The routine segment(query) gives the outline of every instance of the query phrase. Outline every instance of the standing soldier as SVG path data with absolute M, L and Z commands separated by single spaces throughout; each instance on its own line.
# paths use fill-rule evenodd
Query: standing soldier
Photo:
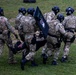
M 47 13 L 44 14 L 44 17 L 47 23 L 50 23 L 52 21 L 50 20 L 55 20 L 56 19 L 56 15 L 60 12 L 60 8 L 57 6 L 55 6 L 53 7 L 51 12 Z M 43 62 L 45 65 L 45 58 L 47 61 L 47 58 L 45 54 L 46 49 L 47 45 L 48 44 L 45 44 L 42 49 L 42 52 Z
M 17 29 L 20 37 L 21 41 L 24 41 L 24 34 L 21 27 L 21 22 L 23 21 L 22 17 L 26 17 L 24 16 L 26 13 L 26 9 L 23 7 L 18 10 L 19 13 L 16 18 L 15 23 L 15 29 Z
M 30 60 L 31 60 L 32 65 L 36 66 L 34 65 L 36 65 L 34 61 L 34 58 L 33 58 L 35 54 L 36 46 L 35 41 L 36 43 L 35 35 L 34 37 L 35 32 L 35 28 L 36 24 L 35 26 L 36 22 L 33 16 L 33 14 L 35 10 L 34 8 L 28 8 L 27 11 L 28 14 L 25 18 L 22 24 L 21 24 L 23 31 L 25 34 L 25 40 L 26 44 L 29 49 L 28 52 L 30 52 L 26 55 L 24 59 L 22 59 L 21 64 L 21 69 L 24 70 L 24 66 L 27 61 Z
M 67 60 L 69 52 L 70 47 L 73 42 L 74 42 L 75 38 L 74 31 L 75 33 L 76 23 L 76 18 L 73 14 L 74 10 L 72 7 L 68 7 L 66 10 L 66 15 L 67 15 L 64 20 L 63 23 L 64 27 L 66 31 L 71 37 L 72 38 L 67 39 L 69 38 L 64 38 L 64 48 L 63 52 L 64 50 L 63 55 L 61 61 L 61 62 L 65 62 Z
M 51 22 L 49 22 L 48 26 L 49 24 L 49 30 L 47 38 L 47 48 L 45 53 L 46 53 L 44 57 L 42 58 L 44 59 L 43 63 L 46 64 L 46 55 L 47 57 L 52 55 L 52 52 L 54 52 L 54 57 L 53 58 L 52 65 L 57 65 L 57 62 L 60 50 L 61 40 L 61 35 L 65 36 L 69 36 L 68 37 L 70 36 L 66 33 L 64 28 L 62 24 L 60 23 L 64 20 L 64 16 L 61 14 L 58 15 L 56 20 L 51 20 Z
M 9 20 L 5 17 L 4 16 L 4 12 L 2 8 L 0 6 L 0 56 L 3 50 L 3 49 L 5 42 L 9 49 L 9 63 L 13 63 L 12 64 L 17 62 L 14 60 L 14 56 L 12 52 L 10 47 L 12 46 L 12 41 L 10 36 L 10 32 L 12 32 L 18 40 L 17 35 L 15 32 L 15 29 L 12 27 L 8 21 Z
M 53 7 L 51 12 L 47 13 L 44 14 L 44 17 L 47 22 L 47 23 L 51 21 L 52 20 L 56 19 L 56 15 L 60 12 L 60 8 L 57 6 L 55 6 Z
M 25 42 L 23 41 L 25 41 L 25 36 L 24 38 L 25 35 L 21 26 L 22 22 L 24 22 L 26 11 L 26 10 L 23 6 L 21 9 L 20 7 L 18 11 L 19 13 L 16 18 L 15 23 L 15 29 L 19 30 L 18 31 L 18 33 L 20 37 L 21 41 Z M 22 57 L 23 59 L 25 54 L 26 56 L 26 50 L 28 49 L 23 49 L 22 51 L 22 55 L 23 55 Z M 19 40 L 18 42 L 20 42 Z

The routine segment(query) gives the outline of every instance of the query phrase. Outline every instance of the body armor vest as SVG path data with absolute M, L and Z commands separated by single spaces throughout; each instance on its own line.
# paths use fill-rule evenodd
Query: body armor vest
M 23 27 L 23 32 L 26 33 L 33 33 L 34 31 L 34 29 L 35 21 L 33 17 L 26 16 L 22 25 L 23 26 L 22 29 Z
M 75 29 L 76 22 L 76 18 L 73 16 L 68 16 L 66 21 L 65 28 L 74 28 Z
M 2 31 L 2 33 L 6 31 L 7 32 L 8 32 L 7 25 L 6 27 L 5 19 L 2 17 L 0 17 L 0 34 Z
M 59 23 L 55 21 L 57 20 L 52 20 L 49 24 L 49 34 L 53 35 L 54 37 L 56 34 L 57 37 L 61 35 L 60 34 L 57 30 L 56 32 L 56 25 Z

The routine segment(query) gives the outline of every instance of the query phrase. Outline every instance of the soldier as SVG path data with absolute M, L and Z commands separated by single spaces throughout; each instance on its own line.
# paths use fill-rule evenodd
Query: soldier
M 51 22 L 51 20 L 55 20 L 56 19 L 56 15 L 60 12 L 60 8 L 58 6 L 55 6 L 52 8 L 52 11 L 48 13 L 46 13 L 44 14 L 44 17 L 47 22 L 47 23 Z M 45 44 L 42 49 L 42 57 L 44 57 L 45 56 L 45 58 L 47 57 L 45 55 L 47 44 Z M 47 59 L 46 59 L 47 60 Z M 44 60 L 43 61 L 44 61 Z M 45 62 L 44 63 L 45 63 Z
M 66 10 L 66 15 L 67 15 L 64 20 L 63 23 L 64 27 L 66 31 L 71 37 L 72 38 L 67 39 L 69 38 L 64 38 L 63 42 L 64 40 L 64 47 L 63 52 L 64 50 L 63 55 L 61 61 L 61 62 L 65 62 L 67 60 L 69 52 L 70 47 L 73 42 L 74 42 L 75 36 L 74 34 L 76 26 L 76 18 L 73 14 L 74 10 L 72 7 L 68 7 Z
M 64 20 L 64 16 L 61 14 L 58 15 L 56 20 L 51 20 L 51 22 L 49 22 L 49 30 L 47 38 L 47 48 L 45 53 L 43 57 L 43 63 L 46 64 L 46 61 L 47 57 L 52 55 L 52 51 L 54 53 L 53 62 L 52 60 L 52 65 L 57 65 L 57 62 L 60 50 L 58 49 L 60 49 L 61 41 L 61 35 L 69 37 L 69 36 L 65 31 L 64 26 L 60 23 Z
M 36 46 L 35 41 L 36 43 L 36 39 L 34 35 L 35 33 L 35 26 L 36 22 L 33 16 L 33 14 L 35 10 L 34 8 L 28 8 L 27 11 L 28 15 L 26 16 L 24 20 L 26 20 L 22 23 L 21 27 L 22 26 L 23 31 L 25 34 L 25 41 L 28 48 L 28 54 L 26 55 L 24 59 L 22 59 L 21 64 L 21 69 L 24 70 L 24 64 L 29 60 L 31 60 L 32 65 L 36 65 L 34 61 L 34 58 L 33 58 L 35 54 Z
M 26 13 L 26 9 L 23 7 L 18 10 L 19 13 L 16 18 L 15 23 L 15 29 L 17 29 L 21 40 L 24 41 L 24 34 L 21 27 L 21 22 L 23 21 L 22 17 L 26 17 L 24 16 Z
M 23 6 L 21 9 L 20 7 L 18 11 L 19 13 L 16 18 L 15 23 L 15 29 L 19 30 L 18 31 L 18 33 L 22 42 L 26 41 L 25 40 L 24 35 L 25 37 L 25 35 L 21 26 L 21 25 L 25 18 L 26 10 Z M 22 59 L 26 53 L 26 49 L 23 49 L 22 52 L 22 56 L 23 54 Z M 15 49 L 14 53 L 18 52 L 16 51 Z
M 10 47 L 13 45 L 12 42 L 10 35 L 10 32 L 12 32 L 18 40 L 17 34 L 15 33 L 15 29 L 12 27 L 8 21 L 9 20 L 5 17 L 4 16 L 4 12 L 2 8 L 0 6 L 0 56 L 3 50 L 3 49 L 5 42 L 9 49 L 9 63 L 13 63 L 12 64 L 17 62 L 14 60 L 14 56 L 12 52 Z
M 47 22 L 51 22 L 49 21 L 56 19 L 56 15 L 60 12 L 60 8 L 57 6 L 55 6 L 53 7 L 51 12 L 47 13 L 44 14 L 44 17 Z

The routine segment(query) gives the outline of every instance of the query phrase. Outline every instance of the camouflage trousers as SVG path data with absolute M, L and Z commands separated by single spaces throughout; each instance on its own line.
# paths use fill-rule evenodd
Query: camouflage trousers
M 67 38 L 63 39 L 64 43 L 63 54 L 62 58 L 63 56 L 65 59 L 67 55 L 68 57 L 69 53 L 71 44 L 74 42 L 75 38 L 75 37 L 74 33 L 70 32 L 67 33 L 71 36 L 71 38 Z
M 60 52 L 60 47 L 58 47 L 57 48 L 56 43 L 58 43 L 58 42 L 57 38 L 56 38 L 49 36 L 47 38 L 47 42 L 43 48 L 42 50 L 42 54 L 46 54 L 47 58 L 48 57 L 53 55 L 53 60 L 57 60 Z
M 25 40 L 26 44 L 29 48 L 29 50 L 27 51 L 29 51 L 27 55 L 24 57 L 28 60 L 33 60 L 36 53 L 35 51 L 36 49 L 36 44 L 32 44 L 32 40 L 34 36 L 32 35 L 34 34 L 26 34 L 25 36 Z
M 53 56 L 53 60 L 57 61 L 55 60 L 57 60 L 59 56 L 60 50 L 59 48 L 53 48 L 51 44 L 50 45 L 49 43 L 50 47 L 44 48 L 43 47 L 42 54 L 46 54 L 47 57 L 52 56 Z M 48 43 L 47 44 L 48 46 Z
M 2 54 L 4 47 L 5 43 L 8 47 L 9 51 L 8 58 L 9 62 L 12 62 L 14 60 L 14 56 L 10 48 L 11 44 L 12 46 L 12 42 L 11 38 L 7 39 L 3 39 L 5 40 L 1 39 L 0 40 L 0 56 Z
M 71 44 L 73 44 L 71 42 L 67 42 L 64 44 L 63 55 L 62 57 L 66 58 L 69 54 Z

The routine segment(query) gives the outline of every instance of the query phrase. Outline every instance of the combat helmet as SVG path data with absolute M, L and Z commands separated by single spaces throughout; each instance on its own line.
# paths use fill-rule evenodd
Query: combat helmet
M 61 23 L 64 19 L 64 15 L 62 14 L 58 14 L 57 17 L 57 18 Z
M 74 10 L 72 7 L 68 7 L 67 9 L 66 7 L 66 15 L 69 15 L 73 14 Z
M 0 16 L 4 16 L 4 13 L 3 8 L 0 7 Z
M 52 9 L 52 12 L 53 10 L 56 16 L 59 11 L 60 13 L 60 8 L 58 6 L 54 6 Z
M 27 13 L 33 15 L 33 14 L 35 10 L 33 7 L 31 7 L 27 9 Z
M 26 10 L 23 6 L 21 9 L 20 7 L 18 11 L 20 12 L 18 13 L 22 13 L 24 16 L 26 14 Z

